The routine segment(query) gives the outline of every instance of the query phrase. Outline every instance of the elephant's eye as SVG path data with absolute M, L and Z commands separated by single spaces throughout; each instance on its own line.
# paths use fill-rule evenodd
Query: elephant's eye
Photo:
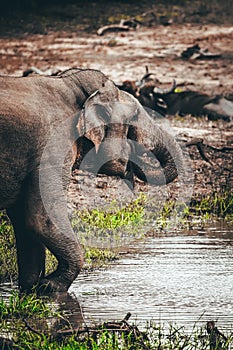
M 136 131 L 134 127 L 135 126 L 130 125 L 128 129 L 127 138 L 133 140 L 137 139 L 136 138 Z
M 104 125 L 105 134 L 107 134 L 108 130 L 108 125 Z
M 138 114 L 136 113 L 131 117 L 131 121 L 137 121 L 138 119 Z

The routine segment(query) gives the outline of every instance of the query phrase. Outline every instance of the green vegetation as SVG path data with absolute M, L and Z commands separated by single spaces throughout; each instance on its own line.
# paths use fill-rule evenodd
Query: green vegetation
M 115 331 L 113 323 L 108 323 L 97 326 L 90 326 L 88 330 L 81 332 L 79 327 L 76 331 L 70 332 L 71 326 L 68 321 L 64 329 L 65 315 L 56 311 L 56 307 L 51 307 L 51 301 L 49 298 L 37 299 L 35 295 L 26 296 L 24 295 L 20 296 L 13 292 L 8 302 L 0 300 L 0 346 L 7 343 L 8 349 L 14 348 L 28 350 L 37 350 L 44 349 L 49 350 L 70 349 L 95 350 L 107 350 L 111 349 L 118 350 L 146 349 L 175 350 L 179 349 L 188 350 L 205 350 L 210 349 L 210 339 L 204 327 L 198 327 L 195 323 L 192 331 L 188 331 L 183 327 L 175 325 L 157 325 L 149 321 L 147 325 L 142 331 L 135 325 L 125 321 L 115 323 Z M 228 340 L 219 339 L 222 345 L 221 349 L 226 350 L 233 341 L 232 335 L 225 334 Z M 59 333 L 57 329 L 52 327 L 55 321 L 60 324 Z
M 91 269 L 102 266 L 107 263 L 119 258 L 117 250 L 112 248 L 117 247 L 130 239 L 140 238 L 152 232 L 156 234 L 161 230 L 170 231 L 177 229 L 187 228 L 197 220 L 204 222 L 207 220 L 214 220 L 222 218 L 228 221 L 233 221 L 233 197 L 230 191 L 226 190 L 222 192 L 214 192 L 210 195 L 201 199 L 193 198 L 190 207 L 182 203 L 178 204 L 171 200 L 166 201 L 161 208 L 161 203 L 158 202 L 154 203 L 147 198 L 145 194 L 140 194 L 137 199 L 124 206 L 117 205 L 116 201 L 111 202 L 107 208 L 88 210 L 76 212 L 72 220 L 72 227 L 77 231 L 80 240 L 83 245 L 85 253 L 85 264 L 84 268 Z M 3 211 L 0 215 L 0 282 L 7 281 L 14 281 L 17 277 L 17 270 L 15 240 L 12 227 L 6 215 Z M 49 273 L 55 269 L 57 262 L 53 255 L 47 250 L 46 261 L 46 272 Z
M 88 269 L 92 269 L 97 267 L 101 267 L 102 266 L 107 264 L 105 263 L 111 262 L 118 259 L 119 257 L 117 252 L 113 250 L 107 249 L 102 249 L 90 247 L 86 247 L 85 250 L 85 263 L 84 268 Z
M 219 219 L 223 219 L 229 222 L 233 221 L 233 196 L 231 192 L 227 190 L 223 192 L 214 192 L 207 196 L 200 199 L 200 197 L 193 198 L 189 206 L 183 203 L 178 204 L 171 200 L 165 202 L 163 207 L 159 214 L 155 219 L 156 224 L 156 228 L 168 229 L 176 227 L 176 228 L 180 229 L 191 226 L 196 220 L 204 222 L 212 220 L 215 221 Z
M 115 229 L 119 227 L 126 226 L 130 224 L 136 225 L 142 222 L 144 214 L 144 207 L 146 200 L 146 195 L 140 194 L 138 198 L 132 201 L 127 205 L 123 207 L 119 208 L 116 201 L 112 201 L 109 206 L 105 211 L 104 209 L 100 210 L 96 209 L 81 211 L 75 213 L 75 217 L 80 219 L 84 222 L 88 224 L 99 228 L 110 229 Z
M 16 292 L 12 292 L 11 296 L 7 302 L 0 298 L 0 320 L 1 320 L 0 324 L 2 325 L 2 321 L 6 319 L 18 319 L 27 317 L 31 317 L 35 316 L 40 318 L 47 317 L 52 315 L 51 308 L 45 301 L 49 299 L 45 298 L 37 298 L 34 294 L 28 295 L 20 295 Z
M 65 314 L 58 310 L 58 305 L 53 303 L 49 298 L 38 298 L 34 295 L 26 296 L 13 292 L 8 300 L 0 299 L 0 347 L 10 349 L 14 348 L 35 350 L 45 349 L 49 350 L 62 349 L 103 350 L 112 349 L 117 350 L 146 349 L 175 350 L 179 349 L 188 350 L 205 350 L 210 349 L 210 339 L 204 328 L 194 326 L 193 331 L 189 334 L 184 327 L 170 325 L 162 326 L 151 323 L 142 331 L 137 331 L 137 326 L 131 326 L 125 331 L 117 331 L 106 329 L 106 324 L 89 330 L 89 332 L 67 334 L 63 335 L 56 333 L 58 331 L 50 328 L 55 319 L 61 327 L 61 333 L 70 326 Z M 82 243 L 88 242 L 87 236 L 92 234 L 96 242 L 99 234 L 104 242 L 107 236 L 113 240 L 118 240 L 120 232 L 131 234 L 131 238 L 136 237 L 139 230 L 144 229 L 143 233 L 147 234 L 145 227 L 150 228 L 149 224 L 154 223 L 152 228 L 155 232 L 171 230 L 174 224 L 181 228 L 190 225 L 198 218 L 203 221 L 220 217 L 229 220 L 233 220 L 233 199 L 229 190 L 221 193 L 215 192 L 205 198 L 199 199 L 195 198 L 189 207 L 182 203 L 178 204 L 171 200 L 164 202 L 161 210 L 161 202 L 153 203 L 143 194 L 125 206 L 120 206 L 115 202 L 110 203 L 106 209 L 79 211 L 73 219 L 72 225 L 79 233 Z M 17 270 L 15 244 L 13 230 L 6 215 L 3 211 L 0 215 L 0 281 L 15 280 L 17 276 Z M 101 266 L 118 258 L 117 250 L 98 248 L 86 244 L 85 249 L 85 268 L 90 269 Z M 46 265 L 47 272 L 52 271 L 58 263 L 51 253 L 47 252 Z M 221 345 L 221 350 L 226 350 L 233 341 L 232 335 L 228 335 L 227 341 Z
M 17 275 L 17 267 L 16 256 L 15 239 L 13 229 L 8 218 L 3 211 L 1 214 L 0 212 L 0 282 L 2 282 L 6 280 L 10 280 L 11 281 L 15 279 Z
M 138 238 L 142 236 L 142 232 L 145 214 L 146 197 L 144 194 L 140 194 L 137 199 L 133 200 L 125 206 L 117 204 L 117 201 L 112 201 L 107 207 L 89 210 L 81 210 L 74 213 L 72 220 L 72 225 L 74 229 L 78 233 L 81 243 L 85 246 L 112 248 L 118 248 L 118 246 L 124 244 L 129 238 L 132 239 Z
M 7 281 L 14 282 L 17 278 L 17 261 L 16 254 L 15 239 L 13 229 L 10 222 L 8 218 L 4 212 L 0 212 L 0 283 Z M 92 247 L 88 247 L 83 247 L 85 256 L 85 264 L 84 268 L 91 269 L 102 266 L 107 263 L 117 259 L 118 255 L 116 251 L 107 249 L 103 249 Z M 55 269 L 57 265 L 57 260 L 47 249 L 46 254 L 46 273 L 50 273 Z
M 200 201 L 193 200 L 193 203 L 191 203 L 191 207 L 195 214 L 201 216 L 210 217 L 214 215 L 218 217 L 227 219 L 228 220 L 233 220 L 233 195 L 230 190 L 227 190 L 219 194 L 217 191 L 214 192 L 210 195 L 204 198 Z

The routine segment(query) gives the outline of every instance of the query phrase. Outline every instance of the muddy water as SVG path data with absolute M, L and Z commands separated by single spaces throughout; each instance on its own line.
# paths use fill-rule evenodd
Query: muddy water
M 162 324 L 173 323 L 186 326 L 191 328 L 195 322 L 202 325 L 208 320 L 214 319 L 220 327 L 232 330 L 233 324 L 233 231 L 229 227 L 220 229 L 210 227 L 206 230 L 197 230 L 197 232 L 183 235 L 174 235 L 167 237 L 148 238 L 136 244 L 137 250 L 124 256 L 116 263 L 110 267 L 86 274 L 82 273 L 72 286 L 71 291 L 76 294 L 83 310 L 84 318 L 88 321 L 118 320 L 123 318 L 127 312 L 131 312 L 133 320 L 145 325 L 148 319 Z M 136 247 L 132 244 L 129 250 Z

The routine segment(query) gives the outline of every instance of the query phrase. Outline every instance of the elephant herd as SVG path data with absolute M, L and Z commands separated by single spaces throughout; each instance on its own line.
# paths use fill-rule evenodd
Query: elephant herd
M 115 83 L 98 70 L 73 68 L 54 76 L 32 75 L 25 77 L 0 76 L 0 209 L 5 209 L 12 223 L 15 232 L 19 275 L 19 286 L 21 291 L 30 292 L 35 285 L 41 293 L 66 292 L 81 270 L 83 263 L 83 256 L 80 244 L 71 227 L 66 208 L 67 188 L 77 154 L 82 154 L 81 168 L 97 173 L 118 176 L 133 187 L 135 177 L 152 184 L 159 185 L 171 182 L 178 176 L 185 176 L 185 164 L 181 148 L 171 135 L 159 127 L 135 97 L 117 87 Z M 57 269 L 49 275 L 45 275 L 45 248 L 49 249 L 58 261 Z M 145 155 L 150 159 L 151 163 L 145 162 Z

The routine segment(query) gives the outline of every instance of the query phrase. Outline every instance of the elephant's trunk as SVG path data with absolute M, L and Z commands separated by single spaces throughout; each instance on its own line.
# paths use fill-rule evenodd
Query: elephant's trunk
M 163 144 L 158 148 L 153 150 L 152 152 L 158 160 L 159 161 L 162 168 L 163 169 L 161 169 L 163 173 L 162 178 L 164 177 L 166 181 L 166 184 L 172 182 L 178 175 L 182 173 L 183 175 L 183 155 L 181 150 L 177 143 L 174 141 L 170 135 L 166 135 L 167 139 L 165 140 L 170 144 L 166 147 L 167 146 Z M 160 177 L 158 175 L 157 179 L 158 183 L 160 181 Z M 150 172 L 149 174 L 149 180 L 151 177 Z M 153 177 L 153 172 L 152 175 Z
M 100 167 L 98 171 L 99 173 L 103 173 L 107 175 L 115 176 L 119 176 L 124 178 L 127 172 L 127 166 L 131 150 L 130 146 L 126 137 L 120 138 L 111 138 L 107 137 L 101 144 L 97 155 L 97 159 L 99 162 Z
M 105 174 L 111 176 L 119 176 L 123 178 L 125 177 L 127 166 L 128 161 L 127 160 L 122 158 L 117 158 L 119 159 L 114 159 L 106 162 L 99 170 L 98 173 L 103 174 Z
M 161 159 L 156 155 L 153 157 L 157 159 L 152 159 L 152 157 L 147 155 L 143 157 L 137 156 L 133 163 L 133 167 L 135 175 L 141 180 L 150 184 L 163 185 L 171 182 L 178 176 L 178 172 L 176 164 L 170 154 L 165 155 L 165 151 Z M 151 163 L 148 163 L 148 159 L 149 161 Z M 152 164 L 156 162 L 157 164 Z
M 137 177 L 147 183 L 158 185 L 163 185 L 172 182 L 177 176 L 181 177 L 186 176 L 186 172 L 184 159 L 184 155 L 179 145 L 171 135 L 157 126 L 150 125 L 150 128 L 143 129 L 136 127 L 130 128 L 129 135 L 132 141 L 135 152 L 131 160 L 133 163 L 134 172 Z M 137 142 L 140 141 L 140 144 Z
M 80 165 L 80 169 L 90 171 L 96 174 L 105 174 L 111 176 L 118 176 L 122 178 L 126 178 L 128 171 L 128 162 L 131 150 L 130 146 L 126 137 L 120 138 L 112 138 L 106 137 L 97 148 L 93 147 L 84 157 Z
M 129 157 L 131 152 L 131 148 L 129 144 L 126 136 L 127 134 L 128 126 L 120 123 L 112 123 L 105 126 L 105 135 L 104 139 L 100 145 L 98 149 L 97 156 L 97 160 L 100 166 L 98 172 L 101 173 L 112 176 L 119 176 L 123 178 L 126 176 Z

